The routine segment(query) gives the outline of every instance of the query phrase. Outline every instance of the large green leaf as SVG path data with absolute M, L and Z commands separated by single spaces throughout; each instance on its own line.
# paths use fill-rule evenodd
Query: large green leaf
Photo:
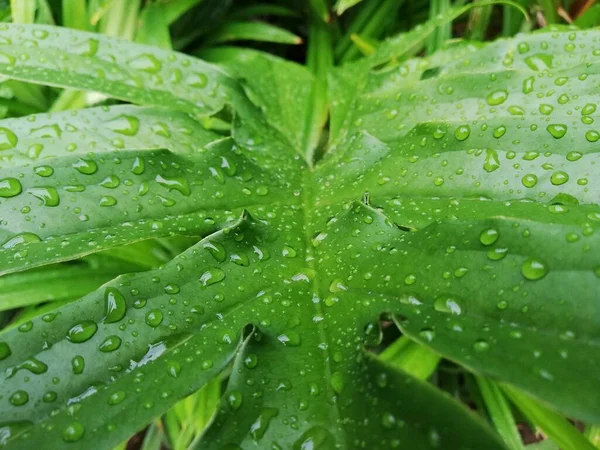
M 1 201 L 0 208 L 11 215 L 5 232 L 43 233 L 44 241 L 18 244 L 1 255 L 6 272 L 73 258 L 95 250 L 160 235 L 213 233 L 160 269 L 123 276 L 75 302 L 2 333 L 0 340 L 2 437 L 15 449 L 41 445 L 110 448 L 232 363 L 232 371 L 218 416 L 200 445 L 204 448 L 320 448 L 501 449 L 501 440 L 454 400 L 379 360 L 367 349 L 381 339 L 377 321 L 381 314 L 393 317 L 405 334 L 475 371 L 508 382 L 571 416 L 592 422 L 600 421 L 598 334 L 600 268 L 598 164 L 595 92 L 600 33 L 566 31 L 523 36 L 483 47 L 463 46 L 436 57 L 373 69 L 370 60 L 332 73 L 332 146 L 314 169 L 302 159 L 289 132 L 298 129 L 273 91 L 274 80 L 296 81 L 298 93 L 313 81 L 302 69 L 282 64 L 263 81 L 249 70 L 223 81 L 236 113 L 231 137 L 218 140 L 191 118 L 169 110 L 127 108 L 149 116 L 147 128 L 136 137 L 147 144 L 112 146 L 110 123 L 96 127 L 106 146 L 92 156 L 100 161 L 97 174 L 83 175 L 73 167 L 82 156 L 66 153 L 60 136 L 48 144 L 52 158 L 43 162 L 15 147 L 6 166 L 24 192 Z M 111 189 L 101 185 L 110 174 L 125 180 L 125 172 L 141 156 L 153 161 L 131 188 L 147 181 L 152 204 L 119 191 L 117 204 L 104 212 L 96 202 Z M 164 151 L 152 135 L 154 113 L 167 124 L 185 123 L 206 140 L 191 150 L 174 138 Z M 58 207 L 33 205 L 26 190 L 84 184 L 85 190 Z M 165 174 L 186 178 L 189 190 L 173 192 L 156 180 Z M 144 95 L 126 97 L 140 103 L 157 103 L 153 84 Z M 75 204 L 90 207 L 88 221 L 76 221 Z M 121 92 L 121 80 L 100 88 L 109 95 Z M 34 173 L 38 163 L 55 168 L 47 178 Z M 20 208 L 35 206 L 35 217 L 20 220 Z M 162 105 L 204 115 L 183 102 Z M 228 75 L 203 63 L 192 62 L 223 78 Z M 167 206 L 155 200 L 167 194 L 177 203 Z M 87 84 L 75 76 L 69 87 L 85 88 Z M 275 65 L 253 53 L 256 65 Z M 159 233 L 146 223 L 160 220 Z M 137 46 L 122 43 L 133 54 Z M 89 238 L 101 244 L 90 249 Z

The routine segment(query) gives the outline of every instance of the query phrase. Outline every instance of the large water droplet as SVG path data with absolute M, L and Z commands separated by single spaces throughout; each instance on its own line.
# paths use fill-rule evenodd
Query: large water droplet
M 176 190 L 186 196 L 189 196 L 191 192 L 188 182 L 185 178 L 181 177 L 166 177 L 158 174 L 154 180 L 162 186 L 170 190 Z
M 563 124 L 551 124 L 547 126 L 547 130 L 555 139 L 559 139 L 563 137 L 564 137 L 567 132 L 567 126 Z
M 439 312 L 447 313 L 456 315 L 460 315 L 462 313 L 462 309 L 458 299 L 455 297 L 446 295 L 442 295 L 437 297 L 434 301 L 434 309 Z
M 77 422 L 73 422 L 64 429 L 62 433 L 62 437 L 65 442 L 76 442 L 82 439 L 84 435 L 85 431 L 84 427 L 81 423 Z
M 146 315 L 145 320 L 146 324 L 154 328 L 158 327 L 162 322 L 163 320 L 163 314 L 160 310 L 156 309 L 149 311 Z
M 121 114 L 108 122 L 107 124 L 110 129 L 114 132 L 120 134 L 128 136 L 134 136 L 138 133 L 140 124 L 138 118 L 134 116 L 123 114 Z
M 58 206 L 60 202 L 60 198 L 57 190 L 53 187 L 41 187 L 37 188 L 30 188 L 27 192 L 36 198 L 41 201 L 43 206 L 54 207 Z
M 8 178 L 0 179 L 0 197 L 7 198 L 14 197 L 22 192 L 22 186 L 20 182 L 15 178 L 10 177 Z
M 120 340 L 122 339 L 115 335 L 106 338 L 101 344 L 99 348 L 101 352 L 106 352 L 104 353 L 112 352 L 116 350 L 120 347 L 122 341 Z
M 86 175 L 90 175 L 95 173 L 98 169 L 97 163 L 95 161 L 86 159 L 79 158 L 76 162 L 71 166 L 81 173 Z
M 118 289 L 112 287 L 108 287 L 105 291 L 104 295 L 105 307 L 105 312 L 104 323 L 112 323 L 120 321 L 124 317 L 126 313 L 127 307 L 125 299 Z
M 497 241 L 499 237 L 499 233 L 497 229 L 491 227 L 483 230 L 480 235 L 480 242 L 484 245 L 488 246 L 493 244 Z
M 6 128 L 0 127 L 0 150 L 4 150 L 13 149 L 17 145 L 18 139 L 14 132 Z
M 250 434 L 252 438 L 256 441 L 260 440 L 263 437 L 267 430 L 271 420 L 278 415 L 278 410 L 275 408 L 264 408 L 250 428 Z
M 76 343 L 80 343 L 84 342 L 88 340 L 96 333 L 97 329 L 97 325 L 94 321 L 87 320 L 75 325 L 68 331 L 67 338 L 70 342 Z
M 225 248 L 221 243 L 215 242 L 206 241 L 201 245 L 206 249 L 207 249 L 212 256 L 219 262 L 224 262 L 227 257 L 227 253 Z
M 490 106 L 494 106 L 499 105 L 503 103 L 507 100 L 508 96 L 508 91 L 504 90 L 499 90 L 489 94 L 487 97 L 487 102 Z
M 150 54 L 141 54 L 133 58 L 128 61 L 129 65 L 135 69 L 151 73 L 157 73 L 162 69 L 162 64 L 154 55 Z
M 548 271 L 547 267 L 541 260 L 534 258 L 528 258 L 523 264 L 521 268 L 522 275 L 527 279 L 532 281 L 538 280 L 542 278 L 546 275 Z
M 225 273 L 222 269 L 218 268 L 210 268 L 204 272 L 200 277 L 199 281 L 201 282 L 202 286 L 208 286 L 222 281 L 225 277 Z

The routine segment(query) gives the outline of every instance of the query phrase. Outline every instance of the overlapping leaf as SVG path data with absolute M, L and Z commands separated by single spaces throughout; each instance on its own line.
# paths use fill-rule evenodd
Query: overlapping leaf
M 44 243 L 14 245 L 9 256 L 28 250 L 19 260 L 4 258 L 9 270 L 70 258 L 92 251 L 85 241 L 98 230 L 121 243 L 155 236 L 152 227 L 133 226 L 124 233 L 118 220 L 160 221 L 165 234 L 194 232 L 203 233 L 225 226 L 159 270 L 121 277 L 82 299 L 2 334 L 0 367 L 5 370 L 0 394 L 6 438 L 12 448 L 27 448 L 48 440 L 72 448 L 111 447 L 232 362 L 234 368 L 218 415 L 201 448 L 314 448 L 503 448 L 503 443 L 465 409 L 426 385 L 384 365 L 365 350 L 365 344 L 379 341 L 377 318 L 383 313 L 392 315 L 406 334 L 472 369 L 516 385 L 570 415 L 595 422 L 600 421 L 600 399 L 594 383 L 598 376 L 599 207 L 596 106 L 593 99 L 598 32 L 555 32 L 498 42 L 480 50 L 468 46 L 453 53 L 454 59 L 411 61 L 378 71 L 360 63 L 332 76 L 332 148 L 313 171 L 293 152 L 293 123 L 259 79 L 245 85 L 250 102 L 236 96 L 233 138 L 204 144 L 190 151 L 160 150 L 163 141 L 142 132 L 144 148 L 127 142 L 121 150 L 97 127 L 107 147 L 98 154 L 98 175 L 78 172 L 79 155 L 62 154 L 63 141 L 54 137 L 50 152 L 54 172 L 45 178 L 24 163 L 28 151 L 10 149 L 23 191 L 50 186 L 85 185 L 66 210 L 27 204 L 22 193 L 0 203 L 15 221 L 9 231 L 44 232 Z M 147 181 L 154 203 L 120 191 L 114 213 L 102 214 L 97 202 L 110 190 L 111 175 L 140 186 Z M 190 191 L 170 193 L 158 178 L 184 176 Z M 96 214 L 81 223 L 66 220 L 81 201 Z M 141 156 L 150 161 L 140 179 L 126 173 Z M 37 206 L 35 218 L 18 221 L 18 208 Z M 154 93 L 124 97 L 142 103 L 157 103 Z M 199 219 L 219 213 L 222 222 L 198 227 Z M 170 108 L 204 113 L 178 101 Z M 185 117 L 164 111 L 167 125 Z M 174 208 L 182 218 L 168 222 L 167 208 Z M 122 88 L 101 86 L 105 93 L 118 96 Z M 174 193 L 171 206 L 155 200 Z M 234 81 L 224 81 L 230 91 L 239 94 Z M 43 250 L 66 238 L 67 244 Z M 75 77 L 73 87 L 85 86 Z

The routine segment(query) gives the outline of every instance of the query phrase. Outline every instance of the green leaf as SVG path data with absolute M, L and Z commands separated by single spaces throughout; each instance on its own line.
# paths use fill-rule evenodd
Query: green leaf
M 15 25 L 3 24 L 0 30 L 0 73 L 11 78 L 32 82 L 99 92 L 112 97 L 136 103 L 161 106 L 168 105 L 173 109 L 204 115 L 214 113 L 222 108 L 228 97 L 228 89 L 218 88 L 227 83 L 227 79 L 215 68 L 189 56 L 115 40 L 100 35 L 42 26 L 22 28 Z M 36 41 L 35 47 L 29 44 Z
M 496 383 L 483 377 L 475 376 L 482 397 L 485 403 L 487 411 L 497 430 L 511 450 L 523 450 L 523 443 L 515 422 L 510 406 L 501 389 Z
M 228 22 L 208 36 L 206 44 L 209 45 L 226 42 L 245 40 L 297 45 L 302 43 L 302 39 L 298 36 L 280 27 L 263 22 Z
M 357 4 L 361 2 L 363 0 L 337 0 L 336 4 L 335 5 L 335 10 L 338 15 L 342 15 L 346 10 Z
M 87 2 L 84 0 L 62 0 L 62 25 L 66 27 L 87 31 L 90 26 L 88 19 L 88 13 Z
M 11 8 L 11 12 L 12 18 L 14 23 L 19 24 L 30 24 L 34 23 L 36 7 L 36 0 L 10 0 Z
M 165 109 L 126 107 L 95 111 L 76 141 L 97 140 L 98 175 L 83 175 L 72 166 L 84 155 L 65 153 L 68 126 L 88 113 L 5 122 L 0 127 L 26 130 L 6 152 L 2 178 L 19 181 L 23 193 L 5 197 L 0 205 L 11 216 L 3 231 L 42 233 L 43 242 L 18 245 L 1 255 L 8 271 L 75 258 L 100 248 L 171 234 L 193 234 L 207 237 L 161 268 L 117 278 L 91 294 L 58 309 L 53 322 L 38 316 L 0 334 L 0 415 L 12 449 L 44 445 L 109 449 L 233 364 L 215 422 L 198 444 L 198 448 L 302 447 L 340 448 L 506 448 L 497 435 L 456 401 L 374 356 L 368 349 L 381 343 L 380 317 L 393 318 L 406 336 L 476 372 L 515 386 L 570 416 L 594 423 L 600 422 L 598 380 L 600 229 L 596 105 L 599 31 L 551 31 L 479 47 L 466 44 L 422 60 L 411 60 L 382 68 L 371 59 L 338 69 L 331 78 L 331 144 L 321 161 L 305 161 L 299 151 L 306 109 L 304 94 L 312 89 L 313 75 L 302 67 L 253 52 L 223 51 L 224 70 L 191 59 L 183 77 L 200 65 L 221 81 L 215 92 L 219 107 L 202 110 L 215 113 L 232 97 L 232 135 L 220 139 L 183 112 L 199 113 L 185 101 L 162 103 Z M 41 161 L 26 149 L 43 138 L 32 130 L 41 124 L 59 124 L 62 134 L 45 140 L 51 159 Z M 140 116 L 138 133 L 115 147 L 114 120 L 121 114 Z M 110 174 L 120 178 L 117 206 L 102 211 L 96 202 L 111 188 L 101 185 Z M 188 179 L 189 194 L 170 192 L 156 180 L 158 175 Z M 45 80 L 57 76 L 74 88 L 97 86 L 99 81 L 45 71 Z M 43 186 L 58 186 L 60 206 L 39 205 Z M 118 58 L 125 50 L 141 55 L 147 48 L 108 40 Z M 138 179 L 130 175 L 136 156 L 154 161 Z M 173 90 L 150 77 L 148 95 L 172 95 Z M 171 138 L 156 137 L 154 119 L 169 125 Z M 84 184 L 85 190 L 70 197 L 62 191 L 65 185 Z M 45 178 L 34 171 L 37 164 L 52 165 L 54 173 Z M 90 209 L 88 221 L 81 221 L 74 209 L 80 204 Z M 150 197 L 134 199 L 141 183 L 147 181 Z M 131 94 L 122 98 L 150 104 L 158 100 Z M 169 194 L 177 203 L 169 207 L 155 200 Z M 184 57 L 153 49 L 165 61 Z M 20 211 L 28 205 L 35 213 L 28 222 Z M 3 193 L 14 191 L 14 181 L 8 181 Z M 145 226 L 158 220 L 163 227 Z

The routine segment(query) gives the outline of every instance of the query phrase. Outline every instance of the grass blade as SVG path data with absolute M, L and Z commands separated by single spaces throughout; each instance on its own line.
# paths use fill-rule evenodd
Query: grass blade
M 514 418 L 510 407 L 501 390 L 496 383 L 482 376 L 475 375 L 475 378 L 489 415 L 495 427 L 506 443 L 509 449 L 514 450 L 523 450 L 523 444 L 519 433 L 516 427 Z
M 502 385 L 502 389 L 513 403 L 534 423 L 538 426 L 563 450 L 596 450 L 594 446 L 573 426 L 562 416 L 546 407 L 521 391 L 509 385 Z

